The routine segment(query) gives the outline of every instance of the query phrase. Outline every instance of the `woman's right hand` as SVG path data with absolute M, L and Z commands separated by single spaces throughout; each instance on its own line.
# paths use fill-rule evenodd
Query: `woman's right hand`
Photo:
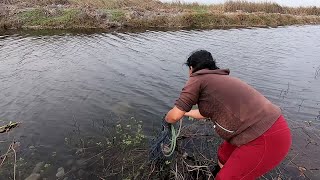
M 194 110 L 190 110 L 190 111 L 185 113 L 184 115 L 195 119 L 204 119 L 207 117 L 202 116 L 199 111 L 199 109 L 192 109 Z

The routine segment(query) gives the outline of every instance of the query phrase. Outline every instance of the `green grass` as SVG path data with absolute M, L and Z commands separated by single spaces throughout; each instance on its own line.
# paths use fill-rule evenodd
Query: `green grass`
M 206 8 L 202 6 L 194 6 L 196 7 L 192 8 L 193 11 L 199 14 L 204 14 L 208 13 L 208 8 Z
M 123 22 L 121 21 L 125 20 L 125 12 L 123 10 L 119 9 L 114 9 L 116 10 L 108 10 L 107 12 L 111 14 L 111 20 L 117 22 Z
M 60 10 L 51 15 L 50 16 L 49 12 L 43 9 L 33 9 L 33 10 L 22 12 L 20 15 L 20 17 L 25 24 L 25 25 L 30 26 L 67 26 L 72 25 L 78 21 L 80 13 L 80 10 L 76 9 L 70 9 Z
M 99 24 L 99 20 L 95 19 L 95 18 L 90 16 L 84 12 L 80 9 L 73 8 L 61 9 L 56 9 L 53 13 L 43 8 L 34 9 L 22 12 L 17 16 L 22 25 L 22 27 L 27 28 L 32 27 L 38 29 L 49 29 L 53 28 L 58 29 L 64 29 L 85 28 L 96 28 Z

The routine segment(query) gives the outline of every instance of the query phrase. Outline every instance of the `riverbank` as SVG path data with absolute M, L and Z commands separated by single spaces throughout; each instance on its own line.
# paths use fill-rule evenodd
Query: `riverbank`
M 14 29 L 101 29 L 105 30 L 116 29 L 147 29 L 154 28 L 173 29 L 196 28 L 226 28 L 249 27 L 272 27 L 292 25 L 320 24 L 320 8 L 313 7 L 307 8 L 294 8 L 282 7 L 273 3 L 255 3 L 239 2 L 241 3 L 228 2 L 224 4 L 212 5 L 187 4 L 179 3 L 162 3 L 158 1 L 150 0 L 123 0 L 103 1 L 99 0 L 93 1 L 80 0 L 42 1 L 35 3 L 22 2 L 13 0 L 14 1 L 0 1 L 0 28 L 3 31 Z

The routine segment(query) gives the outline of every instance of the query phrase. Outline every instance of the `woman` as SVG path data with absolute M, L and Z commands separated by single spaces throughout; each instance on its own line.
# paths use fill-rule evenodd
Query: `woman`
M 180 120 L 183 116 L 187 116 L 198 119 L 210 118 L 214 122 L 216 133 L 225 140 L 220 146 L 218 150 L 218 163 L 220 168 L 215 170 L 217 174 L 215 179 L 231 180 L 240 179 L 256 179 L 271 170 L 283 160 L 290 149 L 291 143 L 291 137 L 290 130 L 279 108 L 268 100 L 261 94 L 249 85 L 237 78 L 229 76 L 230 71 L 227 69 L 219 69 L 216 64 L 210 52 L 204 50 L 200 50 L 191 54 L 186 63 L 189 68 L 189 79 L 183 89 L 179 98 L 176 102 L 174 107 L 167 113 L 166 120 L 169 123 L 175 123 Z M 198 104 L 199 109 L 191 110 L 192 106 Z

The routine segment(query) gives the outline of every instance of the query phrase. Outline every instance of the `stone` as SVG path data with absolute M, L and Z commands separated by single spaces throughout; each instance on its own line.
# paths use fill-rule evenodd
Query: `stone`
M 59 168 L 58 168 L 57 172 L 56 177 L 61 178 L 63 175 L 64 177 L 65 171 L 64 173 L 64 169 L 65 168 L 61 167 Z
M 33 173 L 24 180 L 39 180 L 40 178 L 40 174 L 36 173 Z
M 32 172 L 35 173 L 39 173 L 43 167 L 44 166 L 44 162 L 41 162 L 37 163 Z
M 72 166 L 72 165 L 74 161 L 75 160 L 72 159 L 68 160 L 66 164 L 68 167 Z
M 76 171 L 77 169 L 77 167 L 76 166 L 72 166 L 71 171 Z
M 81 169 L 78 171 L 78 176 L 81 177 L 85 174 L 85 171 Z

